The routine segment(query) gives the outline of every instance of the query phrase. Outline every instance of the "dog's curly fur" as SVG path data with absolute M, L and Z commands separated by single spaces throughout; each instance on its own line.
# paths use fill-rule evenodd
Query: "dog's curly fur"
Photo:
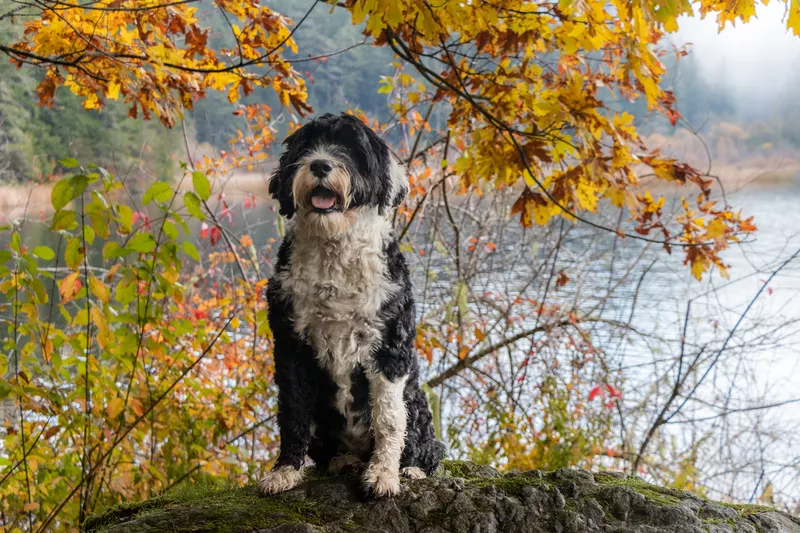
M 273 334 L 281 447 L 276 466 L 260 483 L 263 493 L 274 493 L 290 489 L 301 481 L 306 454 L 318 465 L 336 471 L 369 462 L 362 476 L 364 489 L 375 496 L 390 496 L 400 491 L 399 475 L 416 478 L 432 474 L 445 454 L 444 445 L 435 438 L 430 409 L 419 383 L 419 362 L 414 350 L 415 308 L 408 268 L 394 237 L 388 213 L 400 203 L 409 190 L 403 169 L 395 162 L 384 142 L 364 123 L 351 115 L 323 115 L 307 124 L 286 139 L 279 166 L 270 182 L 270 191 L 280 204 L 280 213 L 291 220 L 279 250 L 275 273 L 268 286 L 269 321 Z

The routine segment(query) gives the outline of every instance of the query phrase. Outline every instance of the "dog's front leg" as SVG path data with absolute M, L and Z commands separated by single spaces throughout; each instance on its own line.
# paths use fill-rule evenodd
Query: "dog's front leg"
M 259 487 L 263 494 L 274 494 L 289 490 L 301 483 L 303 479 L 305 458 L 311 438 L 311 430 L 313 390 L 293 379 L 279 386 L 278 405 L 278 422 L 280 430 L 280 454 L 273 469 L 260 480 Z
M 280 454 L 273 469 L 260 480 L 259 487 L 263 494 L 273 494 L 292 489 L 302 482 L 305 459 L 311 439 L 311 427 L 316 396 L 317 385 L 315 376 L 317 372 L 311 347 L 292 330 L 288 305 L 283 299 L 275 297 L 275 292 L 279 291 L 277 283 L 271 283 L 268 290 L 268 296 L 270 305 L 269 318 L 274 340 L 275 381 L 278 387 L 278 409 L 277 418 L 280 431 Z
M 403 392 L 407 376 L 401 376 L 394 381 L 388 380 L 382 372 L 378 371 L 368 375 L 371 410 L 371 426 L 374 437 L 374 450 L 369 464 L 362 478 L 365 491 L 376 497 L 392 496 L 400 492 L 399 466 L 405 439 L 407 413 L 403 399 Z

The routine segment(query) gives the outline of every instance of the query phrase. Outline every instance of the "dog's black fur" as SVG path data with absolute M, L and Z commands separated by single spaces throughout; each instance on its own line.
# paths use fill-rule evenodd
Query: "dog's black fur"
M 290 229 L 280 246 L 275 273 L 268 286 L 269 321 L 274 337 L 275 380 L 278 387 L 278 419 L 281 440 L 280 453 L 275 468 L 287 467 L 300 468 L 308 454 L 317 465 L 324 468 L 335 456 L 351 452 L 366 461 L 371 450 L 350 449 L 342 437 L 347 421 L 335 404 L 337 385 L 319 361 L 315 349 L 306 337 L 293 329 L 294 299 L 281 285 L 281 276 L 289 274 L 297 235 Z M 280 159 L 279 167 L 271 179 L 269 189 L 280 205 L 280 213 L 290 219 L 297 213 L 291 189 L 298 162 L 321 143 L 333 151 L 339 160 L 345 162 L 351 184 L 350 210 L 365 206 L 377 208 L 382 214 L 399 204 L 407 192 L 392 185 L 390 152 L 386 144 L 358 118 L 344 114 L 337 116 L 326 114 L 305 125 L 284 141 L 285 150 Z M 435 471 L 445 453 L 444 445 L 435 438 L 432 417 L 426 397 L 419 385 L 419 359 L 414 349 L 415 327 L 415 307 L 408 267 L 396 241 L 391 234 L 384 239 L 383 254 L 387 274 L 400 288 L 398 293 L 382 303 L 378 318 L 383 325 L 382 339 L 372 351 L 374 366 L 393 383 L 407 375 L 403 395 L 407 424 L 404 447 L 400 467 L 417 467 L 429 475 Z M 359 365 L 352 373 L 352 407 L 358 414 L 358 421 L 369 429 L 371 422 L 368 381 L 363 367 Z

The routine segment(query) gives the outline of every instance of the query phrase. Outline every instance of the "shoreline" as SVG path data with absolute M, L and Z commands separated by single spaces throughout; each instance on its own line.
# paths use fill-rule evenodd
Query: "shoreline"
M 787 187 L 800 182 L 800 162 L 790 159 L 778 163 L 768 160 L 749 161 L 738 164 L 718 165 L 716 169 L 712 168 L 711 174 L 718 177 L 727 194 L 746 188 L 753 190 L 763 190 Z M 0 225 L 22 217 L 45 217 L 53 211 L 51 203 L 51 193 L 55 182 L 41 184 L 24 184 L 0 185 Z M 268 193 L 268 181 L 271 169 L 266 167 L 263 171 L 237 172 L 225 177 L 219 177 L 212 180 L 212 189 L 219 191 L 221 186 L 226 200 L 236 202 L 253 196 L 261 204 L 273 202 Z M 674 182 L 668 182 L 651 177 L 641 179 L 641 187 L 660 194 L 680 189 Z M 179 191 L 189 191 L 194 187 L 188 174 L 180 183 Z M 720 184 L 714 183 L 711 188 L 717 188 Z

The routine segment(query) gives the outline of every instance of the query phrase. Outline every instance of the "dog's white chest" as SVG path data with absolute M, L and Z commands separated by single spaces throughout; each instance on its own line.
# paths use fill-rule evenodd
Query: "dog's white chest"
M 369 372 L 372 352 L 380 342 L 383 334 L 383 323 L 380 313 L 381 305 L 400 289 L 389 280 L 383 249 L 384 236 L 387 226 L 379 222 L 357 231 L 358 227 L 337 239 L 304 238 L 298 234 L 294 242 L 290 267 L 281 278 L 281 286 L 293 296 L 293 327 L 296 333 L 307 340 L 314 349 L 319 365 L 327 371 L 337 386 L 336 407 L 348 420 L 348 427 L 352 427 L 352 373 L 360 363 Z
M 382 322 L 379 316 L 380 306 L 394 292 L 385 275 L 385 269 L 381 249 L 361 239 L 351 239 L 347 242 L 307 243 L 296 243 L 292 257 L 290 275 L 282 283 L 283 287 L 292 293 L 294 304 L 294 330 L 309 340 L 317 353 L 317 358 L 330 369 L 332 364 L 346 364 L 351 368 L 369 354 L 373 345 L 379 340 L 382 333 Z

